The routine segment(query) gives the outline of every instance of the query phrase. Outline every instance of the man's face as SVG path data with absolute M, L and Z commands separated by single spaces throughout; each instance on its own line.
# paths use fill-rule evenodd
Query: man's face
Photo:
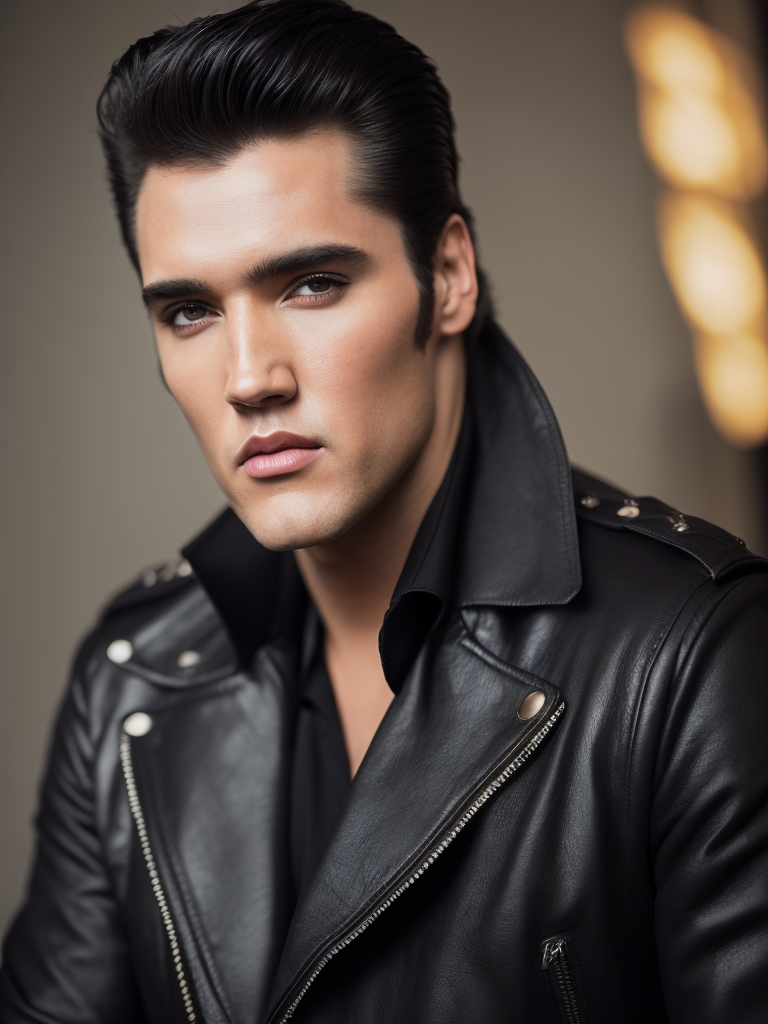
M 420 297 L 398 221 L 349 197 L 354 170 L 352 150 L 343 134 L 326 130 L 291 141 L 267 141 L 247 147 L 221 166 L 150 167 L 142 185 L 137 206 L 137 241 L 145 293 L 151 310 L 163 372 L 168 385 L 192 427 L 216 479 L 238 515 L 262 544 L 273 549 L 304 548 L 335 539 L 364 517 L 407 475 L 424 451 L 436 424 L 436 337 L 420 352 L 413 341 Z

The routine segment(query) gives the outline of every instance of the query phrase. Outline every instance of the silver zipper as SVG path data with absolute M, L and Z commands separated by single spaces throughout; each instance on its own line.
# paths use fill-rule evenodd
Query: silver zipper
M 197 1021 L 191 993 L 187 982 L 176 932 L 151 849 L 146 824 L 138 795 L 131 757 L 130 737 L 123 731 L 120 746 L 120 754 L 130 807 L 136 826 L 145 863 L 148 871 L 153 892 L 159 908 L 171 950 L 174 967 L 188 1022 Z
M 564 939 L 546 943 L 543 953 L 542 964 L 542 970 L 548 969 L 552 961 L 555 957 L 563 954 L 565 945 Z
M 565 703 L 562 702 L 547 721 L 502 773 L 490 782 L 439 844 L 407 879 L 353 931 L 337 943 L 318 961 L 313 971 L 279 1023 L 284 1024 L 294 1015 L 299 1004 L 321 971 L 333 957 L 361 934 L 409 887 L 414 884 L 445 850 L 479 810 L 502 785 L 526 762 L 557 722 L 565 709 Z
M 549 972 L 551 968 L 554 973 L 554 990 L 558 995 L 568 1024 L 582 1024 L 583 1017 L 580 1006 L 565 937 L 547 941 L 544 945 L 541 968 Z

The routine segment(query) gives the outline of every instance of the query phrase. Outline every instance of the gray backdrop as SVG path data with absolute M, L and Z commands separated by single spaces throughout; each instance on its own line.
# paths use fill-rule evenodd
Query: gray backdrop
M 31 816 L 48 732 L 74 646 L 107 595 L 145 565 L 173 553 L 222 503 L 181 416 L 159 383 L 148 325 L 140 307 L 136 278 L 119 246 L 94 129 L 94 103 L 111 61 L 137 38 L 164 24 L 211 12 L 215 0 L 38 0 L 6 6 L 3 21 L 2 83 L 5 221 L 2 320 L 3 511 L 3 661 L 0 764 L 0 926 L 19 902 L 29 853 Z M 720 441 L 705 419 L 695 387 L 687 335 L 663 277 L 653 237 L 654 180 L 640 153 L 635 130 L 633 85 L 620 44 L 621 0 L 370 0 L 360 5 L 391 21 L 435 58 L 453 95 L 462 150 L 464 191 L 477 216 L 483 261 L 491 274 L 501 320 L 536 370 L 552 400 L 573 459 L 639 493 L 654 493 L 685 510 L 704 515 L 761 547 L 747 460 Z

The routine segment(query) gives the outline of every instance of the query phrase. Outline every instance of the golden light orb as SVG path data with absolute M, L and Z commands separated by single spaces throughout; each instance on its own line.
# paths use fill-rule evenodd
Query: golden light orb
M 725 72 L 723 61 L 710 32 L 695 18 L 681 11 L 657 3 L 644 3 L 631 10 L 625 22 L 625 36 L 628 53 L 636 72 L 649 83 L 669 91 L 690 91 L 712 95 L 720 94 L 724 86 Z
M 672 93 L 653 89 L 644 99 L 640 112 L 641 135 L 647 152 L 667 181 L 680 187 L 710 188 L 723 195 L 739 199 L 744 193 L 742 155 L 736 128 L 722 106 L 693 93 Z
M 662 256 L 670 280 L 682 309 L 697 328 L 711 335 L 749 331 L 766 317 L 766 284 L 762 261 L 755 242 L 733 206 L 701 196 L 667 193 L 659 203 L 659 228 Z
M 708 190 L 726 198 L 745 199 L 760 194 L 768 181 L 768 144 L 764 132 L 762 108 L 755 88 L 756 74 L 745 54 L 689 14 L 653 3 L 640 5 L 629 13 L 625 25 L 626 47 L 639 80 L 639 115 L 641 136 L 645 149 L 660 174 L 675 187 Z
M 768 440 L 768 343 L 765 338 L 754 334 L 739 334 L 727 336 L 698 336 L 695 341 L 695 362 L 701 393 L 709 415 L 716 427 L 735 446 L 746 448 L 758 446 Z

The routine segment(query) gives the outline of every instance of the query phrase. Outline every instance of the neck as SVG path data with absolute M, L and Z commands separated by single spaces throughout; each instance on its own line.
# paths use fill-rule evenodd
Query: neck
M 377 636 L 394 590 L 421 522 L 445 475 L 458 438 L 464 410 L 466 367 L 462 337 L 445 338 L 436 361 L 435 398 L 436 411 L 433 429 L 418 457 L 381 502 L 341 537 L 329 543 L 294 552 L 300 571 L 325 626 L 327 643 L 332 646 L 365 643 Z

